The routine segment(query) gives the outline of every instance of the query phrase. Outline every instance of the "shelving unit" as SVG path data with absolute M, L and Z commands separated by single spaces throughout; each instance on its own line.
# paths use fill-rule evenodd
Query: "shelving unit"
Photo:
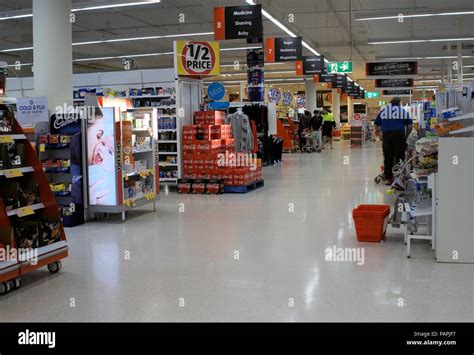
M 0 183 L 2 187 L 0 194 L 0 242 L 6 247 L 22 250 L 28 254 L 20 253 L 19 258 L 0 261 L 0 294 L 4 294 L 21 286 L 21 277 L 25 274 L 45 266 L 53 273 L 58 272 L 62 267 L 61 260 L 68 256 L 68 247 L 63 227 L 60 218 L 54 195 L 50 189 L 48 181 L 32 145 L 27 142 L 27 138 L 19 124 L 14 119 L 13 124 L 14 135 L 0 135 L 0 144 L 10 143 L 23 140 L 24 146 L 21 167 L 0 170 Z M 12 184 L 21 184 L 28 187 L 28 204 L 17 206 L 22 202 L 17 194 L 15 198 L 8 194 L 7 186 Z M 42 232 L 47 230 L 45 226 L 52 227 L 51 232 L 46 239 Z M 37 252 L 37 259 L 33 260 L 32 256 Z

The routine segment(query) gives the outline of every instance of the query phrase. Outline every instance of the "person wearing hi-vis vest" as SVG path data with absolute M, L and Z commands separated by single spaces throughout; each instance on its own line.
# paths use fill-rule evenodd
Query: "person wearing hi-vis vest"
M 332 130 L 336 127 L 336 125 L 333 114 L 330 112 L 328 108 L 324 108 L 323 111 L 323 123 L 322 127 L 323 145 L 322 149 L 325 149 L 326 144 L 329 140 L 330 146 L 332 150 L 333 148 Z

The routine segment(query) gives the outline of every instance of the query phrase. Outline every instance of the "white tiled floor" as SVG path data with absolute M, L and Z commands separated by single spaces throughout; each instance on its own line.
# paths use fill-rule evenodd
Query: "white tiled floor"
M 61 273 L 51 276 L 46 269 L 24 276 L 22 288 L 0 298 L 0 321 L 474 321 L 474 265 L 437 264 L 433 259 L 433 252 L 425 242 L 414 243 L 412 260 L 406 258 L 400 230 L 390 230 L 385 244 L 356 243 L 351 211 L 359 203 L 386 203 L 385 186 L 374 186 L 373 178 L 378 172 L 382 157 L 379 147 L 351 150 L 346 143 L 335 143 L 336 149 L 321 153 L 285 155 L 285 165 L 265 168 L 265 188 L 246 195 L 194 196 L 163 193 L 157 212 L 134 212 L 124 224 L 117 217 L 109 221 L 93 222 L 67 231 L 71 253 Z M 325 249 L 333 247 L 364 247 L 365 263 L 361 266 L 348 262 L 325 262 Z M 342 164 L 345 155 L 349 156 L 349 165 Z M 181 201 L 186 209 L 183 213 L 178 212 Z M 294 213 L 289 212 L 289 204 L 294 204 Z M 239 260 L 234 259 L 235 250 L 239 252 Z M 130 252 L 130 261 L 124 258 L 126 252 Z M 290 298 L 294 300 L 294 307 L 289 307 Z M 76 307 L 69 307 L 73 297 Z

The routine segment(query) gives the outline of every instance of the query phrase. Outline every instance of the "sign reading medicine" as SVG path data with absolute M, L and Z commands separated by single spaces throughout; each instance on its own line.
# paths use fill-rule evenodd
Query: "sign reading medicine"
M 36 97 L 32 98 L 17 98 L 17 118 L 19 123 L 23 125 L 26 124 L 32 124 L 43 121 L 48 123 L 49 119 L 47 98 L 45 97 Z
M 243 6 L 221 7 L 214 8 L 214 39 L 218 40 L 258 38 L 263 38 L 262 5 L 250 5 L 248 6 Z
M 177 65 L 177 75 L 220 75 L 220 47 L 218 42 L 186 41 L 175 41 L 175 54 Z
M 339 73 L 352 73 L 352 62 L 346 61 L 342 61 L 344 62 L 332 62 L 327 64 L 327 72 L 332 74 Z
M 298 37 L 278 38 L 270 38 L 272 37 L 266 39 L 266 44 L 265 48 L 266 54 L 266 62 L 279 62 L 298 61 L 302 61 L 302 37 Z

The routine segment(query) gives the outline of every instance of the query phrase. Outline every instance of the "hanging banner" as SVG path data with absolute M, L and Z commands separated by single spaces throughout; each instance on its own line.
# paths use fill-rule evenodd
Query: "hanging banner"
M 266 39 L 265 54 L 266 52 L 266 61 L 270 63 L 275 62 L 279 62 L 298 61 L 302 60 L 302 37 L 276 38 L 270 37 Z
M 18 122 L 22 125 L 33 124 L 39 122 L 49 122 L 48 106 L 47 97 L 35 97 L 31 98 L 17 98 L 17 118 Z
M 324 60 L 324 56 L 303 56 L 302 61 L 296 61 L 296 75 L 302 76 L 303 75 L 326 74 L 326 68 Z
M 418 74 L 418 63 L 413 61 L 406 62 L 372 62 L 366 63 L 366 75 L 368 79 L 372 78 L 377 79 L 399 77 L 413 77 Z
M 287 106 L 291 104 L 293 100 L 293 94 L 292 96 L 291 92 L 284 92 L 283 94 L 283 98 L 282 103 Z
M 214 9 L 214 39 L 219 40 L 261 38 L 263 37 L 262 6 L 260 5 L 250 5 L 248 6 L 218 7 Z
M 383 88 L 409 88 L 414 86 L 414 80 L 412 79 L 376 79 L 375 82 L 375 87 L 380 89 Z
M 296 99 L 297 106 L 301 108 L 301 107 L 305 107 L 306 100 L 305 99 L 305 95 L 301 94 L 299 94 Z
M 178 40 L 180 41 L 175 41 L 175 53 L 177 72 L 178 75 L 220 75 L 220 49 L 219 42 L 186 41 Z

